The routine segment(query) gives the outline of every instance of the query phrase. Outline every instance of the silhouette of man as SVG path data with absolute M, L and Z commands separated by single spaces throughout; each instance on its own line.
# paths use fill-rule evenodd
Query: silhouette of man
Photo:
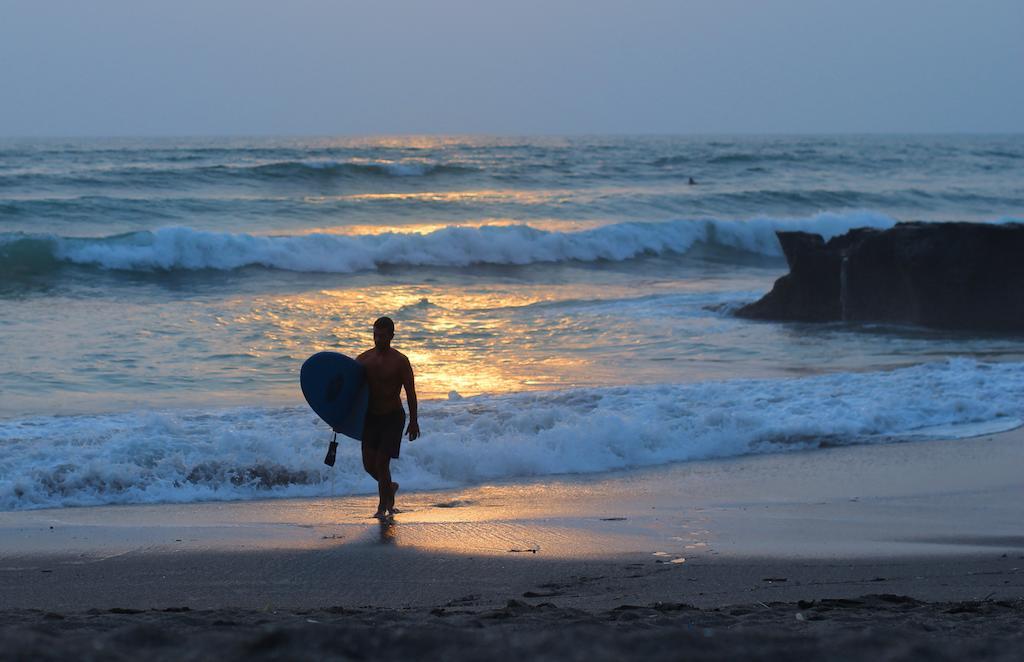
M 380 501 L 374 517 L 382 519 L 396 513 L 395 498 L 399 485 L 391 480 L 390 461 L 399 457 L 406 415 L 402 407 L 400 392 L 404 386 L 409 410 L 409 424 L 406 432 L 411 442 L 420 435 L 417 416 L 417 400 L 412 366 L 405 355 L 390 346 L 394 336 L 394 323 L 389 317 L 381 317 L 373 323 L 374 348 L 359 355 L 356 360 L 364 367 L 369 391 L 369 402 L 362 440 L 362 458 L 365 471 L 377 481 Z

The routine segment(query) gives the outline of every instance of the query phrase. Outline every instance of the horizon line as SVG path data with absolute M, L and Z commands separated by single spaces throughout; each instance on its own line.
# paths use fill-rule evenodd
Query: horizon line
M 687 138 L 710 137 L 817 137 L 821 136 L 872 137 L 912 136 L 916 137 L 983 136 L 998 136 L 1009 137 L 1024 136 L 1024 131 L 994 131 L 972 130 L 940 131 L 836 131 L 742 131 L 674 132 L 513 132 L 506 133 L 490 132 L 403 132 L 303 133 L 297 132 L 267 133 L 188 133 L 62 134 L 0 134 L 0 140 L 25 139 L 64 140 L 95 139 L 200 139 L 223 138 L 405 138 L 428 137 L 528 138 L 593 138 L 600 137 L 643 138 L 672 137 Z

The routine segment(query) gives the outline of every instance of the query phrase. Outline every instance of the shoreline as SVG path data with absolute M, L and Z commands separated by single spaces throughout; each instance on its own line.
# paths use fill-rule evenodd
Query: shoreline
M 890 576 L 901 579 L 885 589 L 927 600 L 982 599 L 969 572 L 1007 573 L 1024 564 L 1024 507 L 1018 468 L 1024 464 L 1024 429 L 972 439 L 863 446 L 684 463 L 650 469 L 429 492 L 399 493 L 402 511 L 390 524 L 371 520 L 375 496 L 74 508 L 0 513 L 0 593 L 6 596 L 3 607 L 95 606 L 156 607 L 190 604 L 207 607 L 262 607 L 267 600 L 295 608 L 345 604 L 345 596 L 365 605 L 434 607 L 474 591 L 453 588 L 461 583 L 488 585 L 492 573 L 508 577 L 509 584 L 494 585 L 487 605 L 496 605 L 561 576 L 633 577 L 605 598 L 584 598 L 580 606 L 604 608 L 615 602 L 688 601 L 705 607 L 740 602 L 767 577 L 787 577 L 786 582 L 769 582 L 781 600 L 853 596 L 853 592 L 789 591 L 794 586 L 824 586 L 845 574 L 854 587 L 864 579 L 885 579 L 857 590 L 876 591 Z M 997 599 L 1024 597 L 1023 571 L 995 589 Z M 396 587 L 374 600 L 367 597 L 376 577 L 392 577 Z M 693 582 L 718 586 L 702 595 L 690 595 Z M 935 576 L 915 593 L 913 578 Z M 776 568 L 754 578 L 754 567 Z M 177 577 L 174 581 L 149 581 L 149 577 Z M 264 584 L 284 587 L 267 594 Z
M 0 659 L 67 658 L 92 650 L 97 657 L 146 655 L 156 660 L 190 658 L 319 657 L 392 659 L 429 656 L 455 660 L 588 657 L 595 659 L 700 657 L 704 659 L 793 659 L 964 658 L 1015 659 L 1024 644 L 1024 540 L 1019 468 L 1024 457 L 1024 429 L 975 439 L 866 446 L 695 462 L 643 470 L 398 495 L 403 511 L 392 524 L 370 520 L 375 496 L 56 509 L 0 513 L 0 636 L 7 642 Z

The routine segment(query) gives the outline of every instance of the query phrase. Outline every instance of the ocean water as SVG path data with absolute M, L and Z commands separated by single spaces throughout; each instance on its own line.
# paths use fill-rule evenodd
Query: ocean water
M 305 357 L 325 348 L 352 354 L 371 346 L 372 319 L 388 314 L 397 321 L 396 343 L 416 367 L 424 437 L 405 447 L 394 473 L 406 486 L 425 489 L 563 473 L 589 473 L 699 459 L 847 444 L 898 442 L 938 426 L 1009 425 L 1024 417 L 1024 345 L 1020 337 L 955 333 L 884 325 L 755 323 L 732 317 L 734 308 L 759 297 L 787 270 L 773 232 L 799 228 L 829 237 L 859 226 L 888 227 L 901 220 L 1004 222 L 1024 219 L 1024 136 L 612 137 L 508 138 L 456 137 L 2 140 L 0 153 L 0 509 L 372 492 L 375 486 L 360 472 L 356 443 L 343 444 L 335 470 L 321 464 L 330 432 L 303 403 L 296 378 Z

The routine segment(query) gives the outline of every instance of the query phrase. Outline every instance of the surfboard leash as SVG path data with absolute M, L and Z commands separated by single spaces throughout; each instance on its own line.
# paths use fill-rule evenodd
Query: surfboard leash
M 337 439 L 337 432 L 334 430 L 332 441 L 330 442 L 327 454 L 324 460 L 324 464 L 332 467 L 335 465 L 336 457 L 336 451 L 338 446 Z

